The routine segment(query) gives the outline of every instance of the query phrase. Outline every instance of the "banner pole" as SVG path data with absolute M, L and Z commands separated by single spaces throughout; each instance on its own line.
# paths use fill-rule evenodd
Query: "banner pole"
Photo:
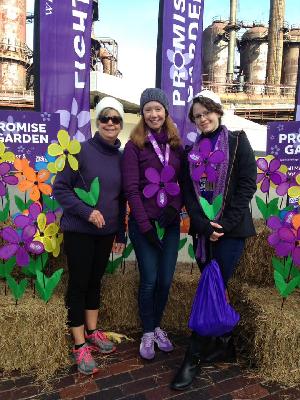
M 34 41 L 33 50 L 33 63 L 34 85 L 34 111 L 41 111 L 40 85 L 40 0 L 35 0 L 34 7 L 34 26 L 33 43 Z
M 161 88 L 162 64 L 162 52 L 163 32 L 163 28 L 164 8 L 164 0 L 160 0 L 159 6 L 158 25 L 157 45 L 156 58 L 156 86 L 157 88 Z

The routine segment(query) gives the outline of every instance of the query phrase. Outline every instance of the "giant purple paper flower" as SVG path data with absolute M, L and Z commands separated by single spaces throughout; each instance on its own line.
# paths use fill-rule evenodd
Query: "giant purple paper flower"
M 292 218 L 287 217 L 287 219 L 283 220 L 275 216 L 270 217 L 267 222 L 267 226 L 273 230 L 272 234 L 268 237 L 268 241 L 271 246 L 274 247 L 277 256 L 282 257 L 291 256 L 295 265 L 300 267 L 300 227 L 296 227 L 295 224 L 291 226 L 289 221 L 291 220 L 293 224 L 293 216 L 291 215 Z
M 31 225 L 36 226 L 37 220 L 38 215 L 42 212 L 42 208 L 40 204 L 38 203 L 32 203 L 29 207 L 28 211 L 29 211 L 28 215 L 21 214 L 17 215 L 14 219 L 14 222 L 17 228 L 21 228 L 22 229 L 26 226 Z M 47 224 L 49 224 L 56 221 L 56 215 L 52 212 L 47 212 L 46 215 L 47 220 Z
M 42 243 L 37 241 L 33 241 L 33 238 L 36 232 L 36 227 L 28 225 L 24 229 L 19 232 L 15 230 L 11 227 L 5 227 L 2 231 L 2 238 L 9 243 L 0 248 L 0 258 L 7 260 L 16 254 L 16 260 L 18 265 L 22 267 L 28 265 L 30 258 L 28 253 L 39 254 L 44 253 L 44 247 Z
M 179 194 L 180 190 L 179 185 L 175 182 L 170 182 L 175 175 L 175 171 L 172 166 L 166 165 L 168 166 L 164 166 L 160 173 L 154 168 L 147 168 L 145 172 L 146 177 L 151 183 L 144 187 L 143 193 L 146 198 L 152 198 L 157 192 L 157 196 L 156 200 L 159 207 L 162 208 L 166 206 L 168 202 L 167 195 L 175 196 Z
M 281 172 L 279 170 L 281 163 L 278 159 L 272 159 L 269 164 L 265 158 L 258 158 L 256 162 L 259 171 L 258 171 L 256 183 L 258 183 L 261 185 L 260 188 L 263 193 L 268 193 L 270 188 L 270 182 L 277 186 L 283 182 L 285 175 Z
M 225 158 L 224 152 L 220 150 L 216 150 L 212 152 L 212 145 L 210 139 L 203 139 L 200 143 L 199 147 L 199 151 L 193 150 L 189 153 L 188 158 L 190 162 L 197 165 L 195 169 L 193 169 L 192 174 L 192 179 L 198 182 L 201 178 L 201 177 L 206 175 L 208 182 L 216 182 L 218 175 L 216 168 L 214 166 L 215 164 L 219 164 L 223 162 Z
M 7 191 L 6 186 L 6 184 L 13 185 L 17 185 L 18 183 L 18 178 L 13 175 L 8 174 L 11 170 L 12 166 L 10 163 L 6 162 L 2 162 L 1 164 L 0 162 L 0 197 L 1 197 L 5 196 Z

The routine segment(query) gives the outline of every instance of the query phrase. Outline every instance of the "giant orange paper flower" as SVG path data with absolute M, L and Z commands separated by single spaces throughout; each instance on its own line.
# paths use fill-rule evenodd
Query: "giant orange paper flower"
M 50 172 L 46 170 L 41 170 L 37 173 L 30 167 L 24 169 L 23 173 L 25 178 L 19 182 L 18 187 L 21 192 L 29 191 L 29 196 L 31 200 L 35 201 L 39 200 L 41 195 L 40 191 L 41 192 L 46 195 L 51 195 L 52 191 L 52 187 L 48 184 L 43 182 L 47 181 L 50 175 Z

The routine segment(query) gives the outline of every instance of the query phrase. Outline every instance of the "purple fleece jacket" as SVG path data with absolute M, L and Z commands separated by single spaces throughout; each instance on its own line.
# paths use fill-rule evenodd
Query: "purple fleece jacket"
M 96 132 L 94 137 L 83 143 L 78 157 L 79 167 L 79 171 L 73 171 L 67 163 L 63 171 L 57 174 L 53 188 L 53 194 L 63 209 L 63 214 L 61 222 L 61 227 L 63 231 L 68 231 L 98 235 L 102 235 L 117 234 L 117 242 L 125 242 L 125 222 L 126 202 L 122 193 L 121 162 L 120 141 L 117 139 L 114 145 L 108 143 Z M 90 206 L 83 202 L 75 193 L 74 188 L 81 188 L 85 190 L 90 190 L 91 183 L 95 177 L 99 177 L 100 187 L 100 194 L 98 202 L 95 207 Z M 91 213 L 95 208 L 103 214 L 105 221 L 105 226 L 102 228 L 98 228 L 88 220 Z
M 156 202 L 156 195 L 148 199 L 144 197 L 143 192 L 144 187 L 150 183 L 145 176 L 145 172 L 147 168 L 152 167 L 161 172 L 163 166 L 157 156 L 149 139 L 147 138 L 143 149 L 139 149 L 130 139 L 125 146 L 122 162 L 123 185 L 125 195 L 128 201 L 131 213 L 138 224 L 140 231 L 143 233 L 153 228 L 149 219 L 157 219 L 162 214 L 163 209 L 159 208 Z M 170 181 L 174 182 L 178 181 L 181 170 L 181 166 L 183 153 L 183 149 L 180 145 L 178 148 L 170 150 L 170 158 L 169 163 L 175 170 L 175 177 Z M 174 207 L 179 213 L 182 206 L 182 197 L 180 192 L 178 196 L 168 196 L 168 204 Z M 152 132 L 162 151 L 164 156 L 166 145 L 168 138 L 166 133 L 157 134 Z

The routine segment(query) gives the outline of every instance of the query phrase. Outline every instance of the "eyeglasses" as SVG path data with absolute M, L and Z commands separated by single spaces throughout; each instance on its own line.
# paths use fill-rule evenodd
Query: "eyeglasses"
M 207 111 L 203 112 L 202 114 L 198 114 L 194 116 L 193 115 L 194 120 L 199 119 L 203 118 L 201 117 L 207 118 L 210 113 L 211 115 L 211 112 Z
M 121 123 L 122 122 L 122 118 L 118 116 L 99 116 L 98 120 L 102 123 L 105 124 L 107 124 L 111 119 L 111 122 L 115 125 L 117 125 Z

